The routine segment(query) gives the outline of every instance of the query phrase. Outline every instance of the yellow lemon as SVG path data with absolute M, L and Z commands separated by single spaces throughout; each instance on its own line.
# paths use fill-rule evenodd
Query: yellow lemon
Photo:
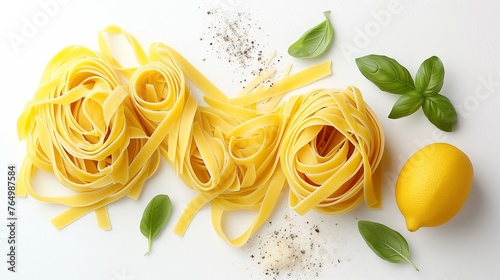
M 432 227 L 441 225 L 452 219 L 460 210 L 468 198 L 473 181 L 473 166 L 467 155 L 454 146 L 446 143 L 434 143 L 424 147 L 413 154 L 401 169 L 396 185 L 396 201 L 399 208 L 406 220 L 406 225 L 409 231 L 415 231 L 421 227 Z

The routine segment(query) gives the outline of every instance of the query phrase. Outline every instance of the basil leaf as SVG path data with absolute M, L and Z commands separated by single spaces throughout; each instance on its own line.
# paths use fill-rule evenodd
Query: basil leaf
M 415 85 L 413 79 L 410 74 L 409 71 L 395 60 L 386 56 L 372 54 L 355 59 L 356 64 L 363 75 L 380 89 L 387 92 L 395 94 L 404 94 L 415 90 Z
M 304 33 L 299 39 L 288 48 L 288 52 L 291 56 L 299 58 L 312 58 L 316 57 L 320 55 L 326 51 L 330 45 L 333 39 L 334 34 L 333 29 L 328 17 L 330 11 L 325 11 L 324 14 L 326 20 L 317 25 Z
M 413 264 L 409 258 L 409 247 L 407 242 L 401 234 L 382 224 L 369 221 L 358 221 L 358 228 L 360 233 L 370 248 L 381 258 L 390 262 L 395 263 L 409 262 L 418 272 L 420 270 Z
M 433 96 L 439 93 L 442 88 L 444 81 L 445 72 L 443 64 L 439 58 L 434 55 L 423 62 L 419 68 L 416 77 L 416 89 L 421 92 L 426 96 Z
M 423 103 L 422 107 L 425 115 L 429 120 L 433 124 L 440 129 L 447 132 L 451 132 L 453 129 L 457 121 L 457 114 L 455 109 L 452 104 L 448 98 L 442 95 L 438 94 L 439 95 L 430 96 L 426 97 Z
M 151 250 L 152 241 L 157 237 L 166 224 L 170 215 L 172 206 L 171 201 L 168 195 L 161 194 L 154 197 L 149 203 L 145 209 L 141 221 L 140 226 L 140 230 L 143 235 L 148 239 L 148 250 L 146 253 L 146 256 Z
M 402 95 L 400 97 L 394 105 L 389 115 L 389 118 L 395 119 L 411 115 L 419 109 L 424 101 L 424 97 L 421 93 L 416 91 L 412 91 Z

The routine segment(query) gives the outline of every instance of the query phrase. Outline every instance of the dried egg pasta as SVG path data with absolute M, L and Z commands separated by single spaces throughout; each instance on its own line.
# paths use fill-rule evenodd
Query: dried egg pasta
M 99 53 L 77 45 L 64 49 L 51 60 L 42 75 L 42 81 L 33 98 L 26 106 L 18 121 L 19 138 L 27 141 L 27 155 L 23 163 L 18 188 L 18 195 L 29 194 L 39 200 L 66 205 L 71 208 L 51 220 L 57 228 L 61 228 L 90 212 L 95 211 L 99 226 L 104 229 L 110 228 L 106 205 L 124 196 L 138 198 L 146 180 L 157 170 L 161 156 L 168 161 L 185 184 L 197 193 L 181 215 L 174 229 L 177 234 L 183 235 L 197 211 L 210 203 L 214 228 L 221 237 L 234 246 L 241 246 L 269 217 L 284 187 L 290 185 L 290 205 L 301 214 L 313 209 L 327 213 L 339 213 L 351 209 L 364 197 L 370 207 L 379 205 L 379 190 L 371 179 L 383 153 L 383 135 L 375 115 L 365 104 L 358 90 L 352 86 L 342 91 L 317 90 L 302 96 L 295 96 L 278 106 L 284 94 L 313 82 L 330 74 L 330 61 L 321 63 L 291 75 L 289 66 L 283 76 L 270 85 L 263 82 L 274 77 L 275 70 L 264 71 L 234 97 L 229 98 L 175 50 L 161 43 L 151 44 L 148 55 L 132 35 L 115 26 L 110 26 L 98 34 Z M 63 186 L 73 191 L 74 195 L 59 197 L 43 196 L 30 182 L 37 168 L 53 173 Z M 255 219 L 239 237 L 229 236 L 223 222 L 226 215 L 238 210 L 252 210 L 257 212 Z M 135 55 L 138 66 L 124 67 L 113 55 L 106 35 L 124 35 Z M 185 80 L 190 79 L 203 93 L 207 106 L 198 106 Z

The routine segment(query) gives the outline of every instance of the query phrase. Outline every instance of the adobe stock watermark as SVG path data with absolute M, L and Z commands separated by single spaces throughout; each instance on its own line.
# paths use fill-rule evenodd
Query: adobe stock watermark
M 41 0 L 37 2 L 38 8 L 32 15 L 28 16 L 24 16 L 20 18 L 20 29 L 13 31 L 7 33 L 7 38 L 11 46 L 16 53 L 24 46 L 28 44 L 31 40 L 37 36 L 40 30 L 49 24 L 51 18 L 54 18 L 59 13 L 62 6 L 70 2 L 70 0 Z
M 119 271 L 113 269 L 112 271 L 111 269 L 111 276 L 110 280 L 138 280 L 132 275 L 127 273 L 125 269 L 122 269 Z
M 399 0 L 392 0 L 387 3 L 386 8 L 378 11 L 371 11 L 371 15 L 372 19 L 366 23 L 363 28 L 356 26 L 354 29 L 354 36 L 351 44 L 346 42 L 342 42 L 340 47 L 342 52 L 347 60 L 351 60 L 354 55 L 359 55 L 362 49 L 366 47 L 370 44 L 372 39 L 376 37 L 381 33 L 383 28 L 388 26 L 392 22 L 393 16 L 398 14 L 402 12 L 403 8 Z
M 494 80 L 494 76 L 490 73 L 487 77 L 479 76 L 478 78 L 478 82 L 474 90 L 473 94 L 469 95 L 459 104 L 455 106 L 458 116 L 463 119 L 466 119 L 470 117 L 472 113 L 478 110 L 480 106 L 480 103 L 485 101 L 491 97 L 500 87 L 500 80 Z
M 413 142 L 415 146 L 415 149 L 412 154 L 423 147 L 433 143 L 440 142 L 446 142 L 447 137 L 446 133 L 436 128 L 435 128 L 428 137 L 421 139 L 415 139 Z M 392 170 L 387 170 L 383 172 L 383 179 L 385 184 L 390 187 L 390 189 L 394 191 L 397 180 L 399 176 L 399 170 L 396 171 Z M 407 161 L 410 158 L 411 154 L 405 156 L 400 154 L 397 159 L 398 164 L 397 165 L 398 169 L 403 167 L 403 166 Z M 421 160 L 417 158 L 414 162 L 417 163 Z
M 495 94 L 495 92 L 500 91 L 500 74 L 497 81 L 494 79 L 494 75 L 490 74 L 486 77 L 482 76 L 478 76 L 478 82 L 474 89 L 473 93 L 467 96 L 458 104 L 454 104 L 457 114 L 460 119 L 468 119 L 473 113 L 479 109 L 481 103 L 486 101 Z M 415 139 L 414 143 L 416 147 L 416 151 L 432 143 L 439 142 L 446 142 L 447 134 L 439 129 L 435 128 L 429 137 L 422 139 Z M 383 172 L 383 177 L 385 184 L 389 186 L 393 191 L 399 174 L 398 171 L 388 170 Z M 402 167 L 411 155 L 404 156 L 400 154 L 397 159 L 397 167 Z
M 244 1 L 245 0 L 214 0 L 214 3 L 219 6 L 223 9 L 226 10 L 230 10 L 236 8 L 236 7 L 241 5 Z

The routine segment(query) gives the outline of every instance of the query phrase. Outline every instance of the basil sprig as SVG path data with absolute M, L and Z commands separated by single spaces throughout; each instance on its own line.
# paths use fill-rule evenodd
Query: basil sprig
M 151 250 L 152 242 L 159 234 L 166 224 L 170 216 L 171 210 L 172 208 L 171 201 L 168 195 L 161 194 L 154 197 L 149 203 L 145 209 L 141 221 L 140 226 L 140 230 L 143 235 L 148 239 L 148 251 L 146 252 L 146 256 Z
M 328 17 L 330 11 L 325 11 L 324 15 L 326 19 L 322 22 L 304 33 L 299 39 L 288 48 L 288 52 L 291 56 L 299 58 L 312 58 L 316 57 L 320 55 L 326 51 L 330 45 L 333 39 L 334 34 L 333 29 Z
M 386 92 L 401 95 L 393 107 L 388 118 L 395 119 L 408 116 L 412 114 L 422 107 L 425 115 L 433 125 L 444 131 L 451 132 L 457 121 L 457 114 L 455 109 L 449 99 L 439 93 L 443 87 L 445 72 L 444 67 L 441 61 L 437 56 L 433 56 L 424 61 L 419 68 L 414 81 L 408 70 L 395 60 L 386 56 L 373 54 L 362 57 L 356 59 L 356 64 L 363 75 L 380 89 Z
M 371 249 L 381 258 L 393 263 L 398 263 L 409 262 L 418 272 L 419 270 L 409 258 L 410 253 L 408 243 L 402 235 L 396 231 L 382 224 L 374 222 L 362 220 L 358 222 L 358 229 L 363 238 Z

